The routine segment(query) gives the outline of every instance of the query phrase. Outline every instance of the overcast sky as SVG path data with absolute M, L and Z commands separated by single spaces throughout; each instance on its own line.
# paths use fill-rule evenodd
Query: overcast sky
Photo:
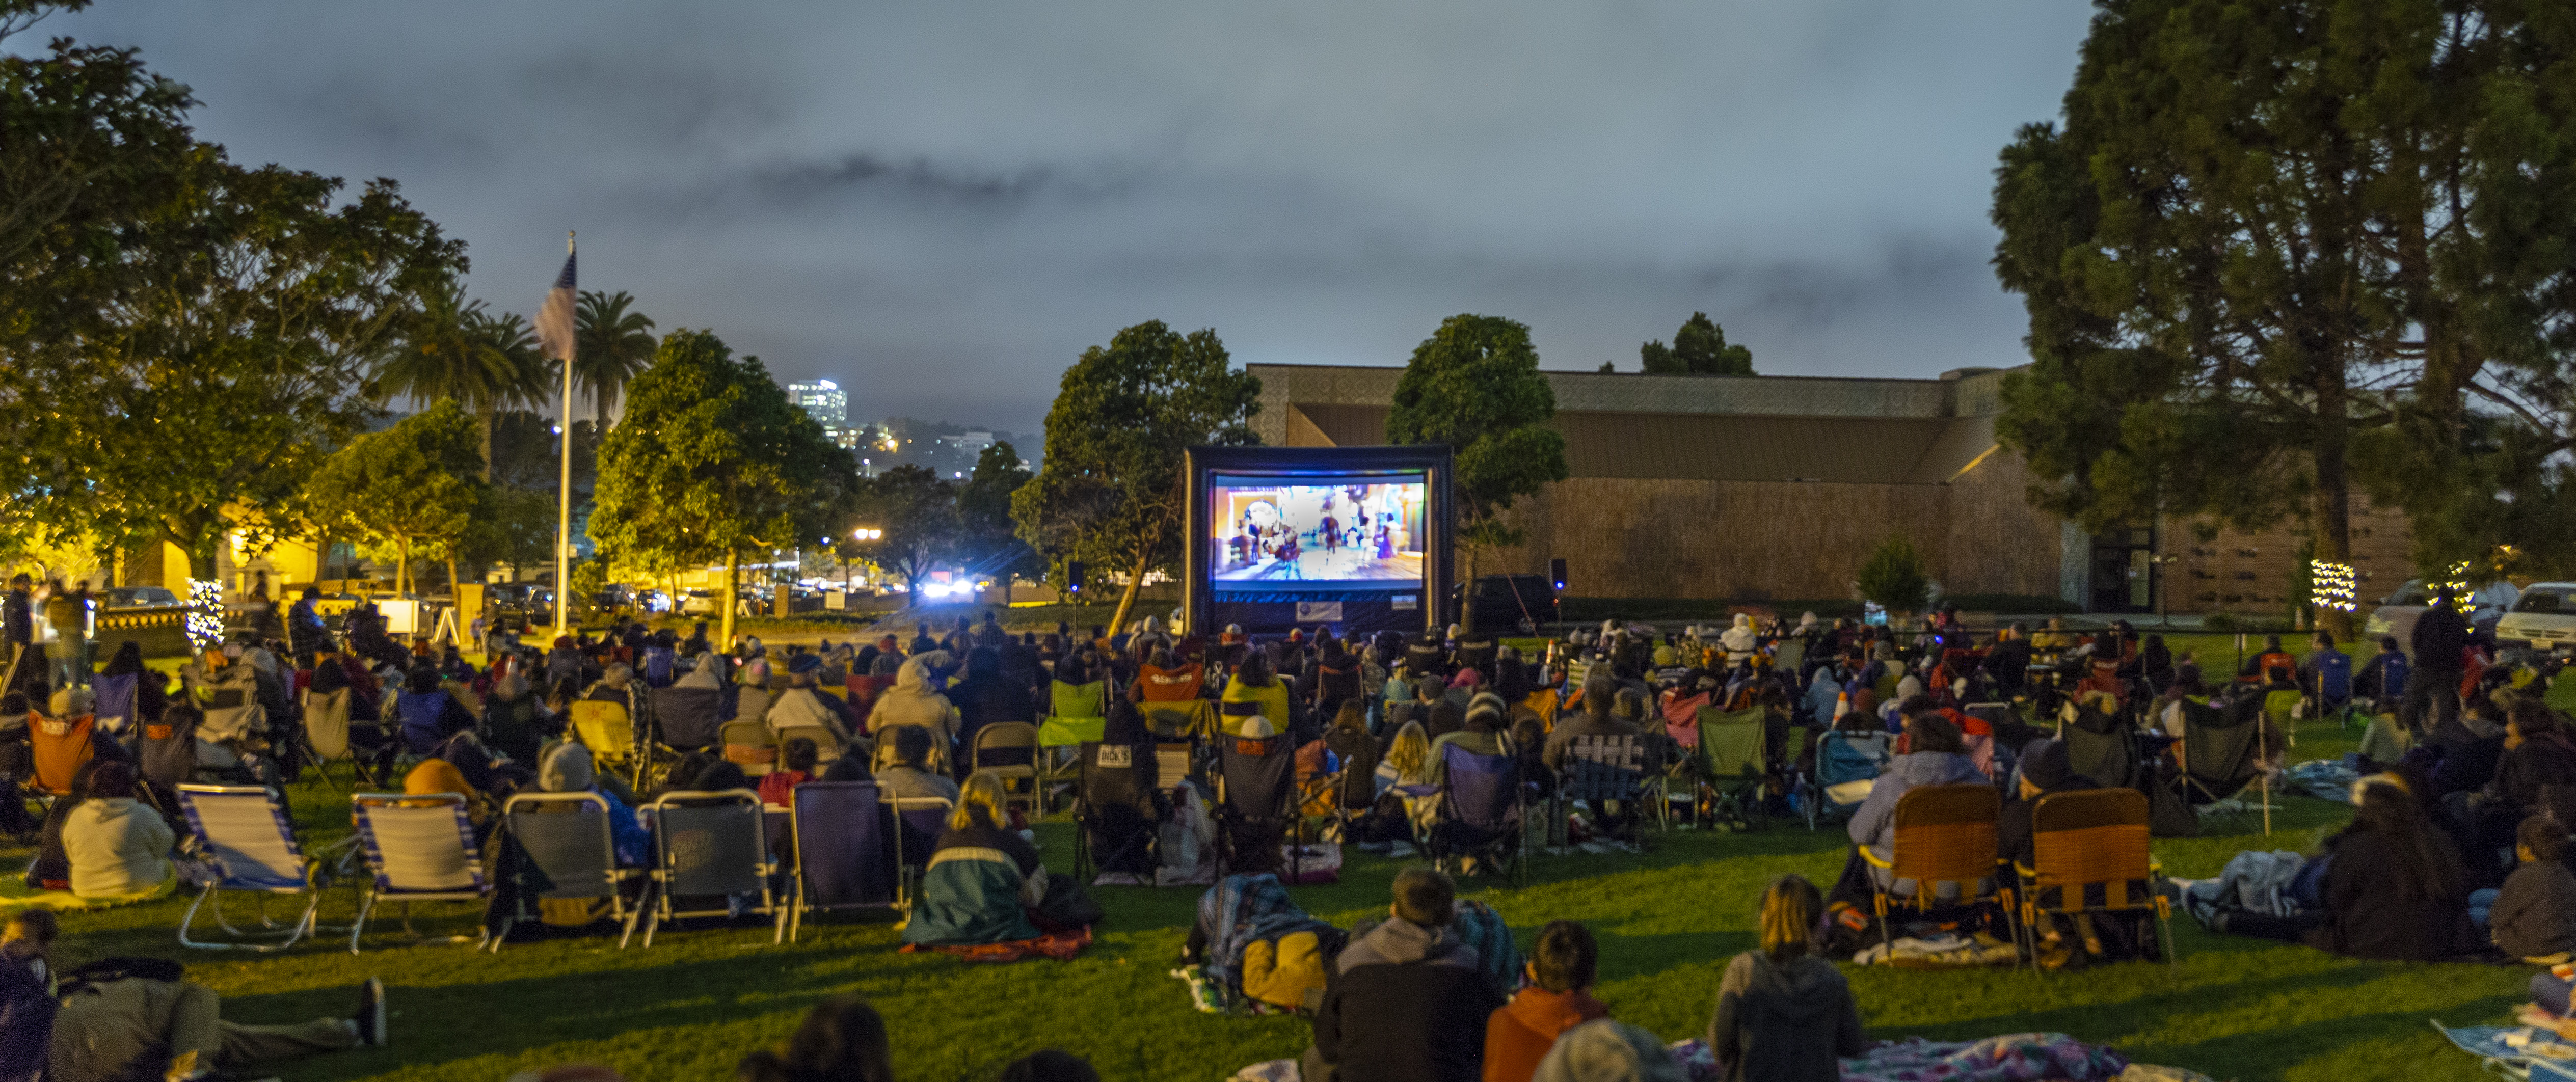
M 1238 362 L 1400 364 L 1443 317 L 1468 310 L 1527 322 L 1548 369 L 1637 368 L 1637 344 L 1706 309 L 1766 374 L 1928 376 L 1948 367 L 2020 363 L 2021 310 L 1986 267 L 1995 235 L 1985 218 L 1994 155 L 2019 124 L 2056 115 L 2090 11 L 2080 2 L 1449 3 L 985 0 L 939 3 L 423 3 L 106 0 L 30 33 L 140 46 L 154 68 L 195 88 L 199 130 L 243 161 L 402 181 L 407 196 L 470 245 L 473 293 L 504 309 L 531 313 L 560 262 L 565 229 L 580 231 L 584 288 L 631 291 L 662 328 L 708 326 L 784 380 L 825 374 L 848 386 L 859 419 L 901 414 L 1036 431 L 1062 369 L 1082 350 L 1145 318 L 1217 330 Z

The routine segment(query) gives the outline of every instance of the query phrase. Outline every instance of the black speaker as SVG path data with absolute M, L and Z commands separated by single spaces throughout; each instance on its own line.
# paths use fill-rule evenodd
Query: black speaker
M 1065 566 L 1067 593 L 1078 594 L 1084 589 L 1084 564 L 1079 561 L 1067 561 Z
M 1566 590 L 1568 577 L 1566 558 L 1559 557 L 1550 559 L 1549 568 L 1549 576 L 1555 590 L 1561 594 Z

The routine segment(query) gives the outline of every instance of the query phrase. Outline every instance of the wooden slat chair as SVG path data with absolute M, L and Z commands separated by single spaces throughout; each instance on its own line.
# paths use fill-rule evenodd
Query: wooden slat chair
M 2015 867 L 2020 888 L 2021 929 L 2035 958 L 2038 921 L 2041 916 L 2152 910 L 2158 922 L 2164 959 L 2170 964 L 2176 962 L 2168 898 L 2156 890 L 2162 873 L 2150 850 L 2150 803 L 2145 793 L 2133 788 L 2107 788 L 2044 794 L 2033 808 L 2033 862 Z M 2088 887 L 2100 886 L 2103 900 L 2098 904 L 2087 903 Z
M 1889 884 L 1874 887 L 1874 908 L 1884 943 L 1894 945 L 1888 919 L 1894 906 L 1905 906 L 1920 912 L 1942 905 L 1969 905 L 1992 898 L 2002 904 L 2008 922 L 2013 919 L 2013 890 L 1999 873 L 1997 826 L 2001 808 L 2000 792 L 1991 785 L 1966 784 L 1918 787 L 1903 793 L 1894 812 L 1894 837 L 1891 856 L 1884 861 L 1865 845 L 1858 850 L 1867 863 L 1888 873 Z M 1937 888 L 1947 882 L 1958 886 L 1955 898 L 1940 900 Z M 1909 880 L 1915 885 L 1910 896 L 1895 895 L 1895 886 Z M 1993 884 L 1991 892 L 1981 891 L 1981 884 Z

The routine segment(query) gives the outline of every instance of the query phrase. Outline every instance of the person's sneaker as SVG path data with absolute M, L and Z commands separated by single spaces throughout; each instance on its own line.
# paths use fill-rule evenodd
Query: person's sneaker
M 369 977 L 361 987 L 358 1009 L 352 1020 L 361 1044 L 370 1047 L 381 1047 L 388 1043 L 387 1014 L 383 984 L 379 978 Z

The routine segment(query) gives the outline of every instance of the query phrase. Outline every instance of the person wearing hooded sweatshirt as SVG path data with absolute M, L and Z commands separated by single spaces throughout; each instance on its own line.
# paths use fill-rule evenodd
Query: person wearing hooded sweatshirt
M 1429 768 L 1432 785 L 1445 787 L 1446 777 L 1445 747 L 1455 745 L 1472 754 L 1487 756 L 1506 755 L 1512 752 L 1505 730 L 1508 723 L 1508 709 L 1501 698 L 1489 692 L 1480 692 L 1469 703 L 1465 728 L 1437 736 L 1431 744 Z
M 1764 893 L 1759 919 L 1760 949 L 1735 956 L 1722 973 L 1717 1006 L 1705 1041 L 1717 1060 L 1726 1065 L 1728 1082 L 1840 1082 L 1839 1058 L 1858 1055 L 1867 1047 L 1854 999 L 1843 973 L 1812 951 L 1811 938 L 1823 905 L 1815 886 L 1794 873 L 1774 881 Z
M 949 762 L 960 722 L 960 712 L 947 697 L 932 689 L 929 670 L 919 658 L 903 660 L 897 672 L 895 684 L 880 695 L 870 713 L 867 729 L 877 740 L 879 765 L 883 765 L 892 742 L 885 738 L 887 729 L 909 725 L 922 727 L 931 731 L 933 738 L 933 766 L 943 766 Z
M 651 863 L 651 838 L 635 812 L 616 793 L 597 785 L 590 751 L 579 744 L 567 741 L 551 745 L 543 754 L 538 775 L 539 788 L 545 792 L 562 793 L 585 792 L 598 794 L 608 805 L 612 844 L 617 862 L 622 866 L 642 866 Z
M 177 836 L 157 812 L 136 800 L 134 769 L 122 762 L 102 762 L 91 774 L 88 798 L 73 809 L 63 824 L 62 843 L 70 865 L 71 892 L 82 897 L 111 897 L 148 891 L 169 880 L 176 872 L 168 856 Z
M 1759 645 L 1759 635 L 1750 614 L 1738 613 L 1733 616 L 1732 625 L 1718 636 L 1720 646 L 1729 653 L 1731 663 L 1739 662 L 1747 655 L 1754 653 Z
M 835 705 L 817 690 L 814 676 L 810 672 L 787 676 L 788 687 L 776 694 L 764 720 L 773 733 L 784 734 L 791 730 L 821 728 L 832 734 L 834 745 L 827 750 L 835 756 L 852 745 L 852 735 L 848 720 Z
M 1590 994 L 1597 975 L 1597 944 L 1588 929 L 1576 921 L 1560 920 L 1544 925 L 1534 945 L 1527 972 L 1531 982 L 1487 1019 L 1482 1077 L 1485 1082 L 1528 1082 L 1562 1033 L 1584 1023 L 1607 1016 L 1609 1008 Z
M 2073 772 L 2068 748 L 2061 740 L 2042 738 L 2024 746 L 2018 769 L 2019 775 L 2013 797 L 2003 804 L 1997 828 L 1999 859 L 2030 866 L 2034 858 L 2033 813 L 2040 798 L 2048 794 L 2098 788 L 2096 781 Z
M 1960 729 L 1938 713 L 1927 711 L 1910 718 L 1906 731 L 1909 753 L 1897 756 L 1875 782 L 1869 796 L 1854 814 L 1846 832 L 1856 847 L 1869 848 L 1881 861 L 1892 860 L 1895 807 L 1904 793 L 1915 787 L 1961 784 L 1989 784 L 1985 775 L 1964 751 Z M 1864 863 L 1856 850 L 1850 861 L 1866 866 L 1872 881 L 1899 894 L 1911 894 L 1912 881 L 1888 882 L 1885 870 Z M 1837 886 L 1837 900 L 1851 900 L 1841 897 L 1844 888 Z M 1944 891 L 1955 890 L 1955 885 L 1944 884 Z
M 1483 971 L 1479 954 L 1448 929 L 1455 913 L 1454 885 L 1446 874 L 1414 866 L 1397 873 L 1389 920 L 1356 933 L 1337 958 L 1313 1022 L 1314 1046 L 1306 1055 L 1301 1077 L 1318 1082 L 1477 1082 L 1481 1079 L 1487 1020 L 1507 1002 Z

